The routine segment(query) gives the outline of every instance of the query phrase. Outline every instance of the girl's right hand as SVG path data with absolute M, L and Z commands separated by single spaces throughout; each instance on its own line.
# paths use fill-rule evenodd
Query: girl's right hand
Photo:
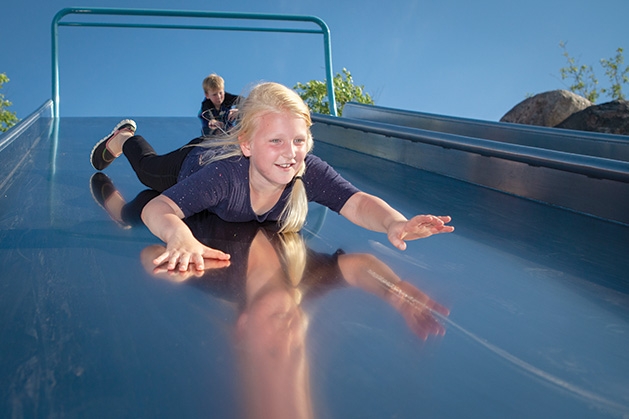
M 166 268 L 171 271 L 176 269 L 182 272 L 188 271 L 189 268 L 197 271 L 201 271 L 205 270 L 205 263 L 204 259 L 215 259 L 225 261 L 230 260 L 230 255 L 218 250 L 204 245 L 191 236 L 182 240 L 178 238 L 172 238 L 164 251 L 153 260 L 155 267 L 166 263 Z
M 163 254 L 166 250 L 165 246 L 158 244 L 154 244 L 146 247 L 141 253 L 141 261 L 147 272 L 158 278 L 165 279 L 172 282 L 184 282 L 192 277 L 198 278 L 203 276 L 206 271 L 227 268 L 230 264 L 230 260 L 209 259 L 205 259 L 204 264 L 205 271 L 198 271 L 194 265 L 189 265 L 188 271 L 173 270 L 169 270 L 166 264 L 155 266 L 153 263 L 157 256 Z
M 204 245 L 196 239 L 188 227 L 182 220 L 184 215 L 180 208 L 169 198 L 163 195 L 159 195 L 146 204 L 141 215 L 143 221 L 150 231 L 166 243 L 166 250 L 152 261 L 157 266 L 166 263 L 167 269 L 172 270 L 186 271 L 190 267 L 202 272 L 205 268 L 204 258 L 223 260 L 230 260 L 230 255 Z

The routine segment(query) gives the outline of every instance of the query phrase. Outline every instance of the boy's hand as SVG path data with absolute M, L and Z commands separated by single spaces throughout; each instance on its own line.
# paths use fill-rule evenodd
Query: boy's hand
M 212 118 L 209 122 L 208 120 L 208 127 L 214 129 L 219 128 L 223 128 L 224 126 L 225 125 L 221 122 L 217 120 L 213 119 Z

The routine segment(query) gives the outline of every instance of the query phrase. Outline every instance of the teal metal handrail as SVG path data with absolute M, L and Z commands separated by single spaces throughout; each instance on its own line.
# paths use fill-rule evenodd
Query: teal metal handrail
M 89 27 L 114 27 L 137 28 L 214 30 L 293 33 L 322 34 L 324 39 L 324 50 L 326 79 L 330 112 L 332 116 L 337 116 L 337 110 L 333 85 L 330 31 L 326 23 L 318 17 L 313 16 L 270 14 L 196 11 L 162 10 L 104 8 L 64 8 L 57 13 L 53 19 L 51 27 L 52 35 L 52 88 L 53 116 L 58 119 L 60 94 L 58 44 L 58 26 Z M 318 25 L 320 29 L 315 29 L 231 26 L 217 26 L 166 24 L 105 23 L 95 22 L 60 22 L 64 17 L 71 14 L 90 15 L 170 17 L 181 18 L 189 17 L 194 18 L 237 19 L 244 20 L 270 21 L 309 22 Z

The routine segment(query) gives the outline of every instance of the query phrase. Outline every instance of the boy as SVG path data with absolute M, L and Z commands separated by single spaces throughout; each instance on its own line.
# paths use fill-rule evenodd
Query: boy
M 198 116 L 201 120 L 203 135 L 211 135 L 230 128 L 237 114 L 237 109 L 231 109 L 241 97 L 225 92 L 224 87 L 224 79 L 220 76 L 216 74 L 211 74 L 204 79 L 202 84 L 204 91 L 205 99 L 202 103 Z

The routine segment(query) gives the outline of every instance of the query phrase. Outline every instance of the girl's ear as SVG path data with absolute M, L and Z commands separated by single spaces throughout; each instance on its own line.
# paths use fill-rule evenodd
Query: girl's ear
M 238 138 L 240 147 L 242 152 L 245 157 L 250 157 L 251 155 L 251 151 L 250 142 L 245 140 L 243 140 L 243 136 L 241 134 Z

